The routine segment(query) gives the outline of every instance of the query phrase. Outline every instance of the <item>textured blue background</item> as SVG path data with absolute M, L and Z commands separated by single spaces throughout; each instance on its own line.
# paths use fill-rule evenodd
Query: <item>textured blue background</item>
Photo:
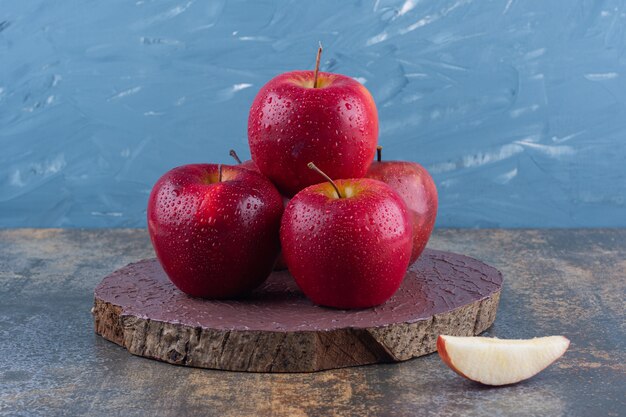
M 371 90 L 379 108 L 381 141 L 388 159 L 401 158 L 419 161 L 432 172 L 440 192 L 439 226 L 486 227 L 537 227 L 626 226 L 626 114 L 624 103 L 626 96 L 626 7 L 623 1 L 468 0 L 438 1 L 251 1 L 96 1 L 0 0 L 0 226 L 145 226 L 145 203 L 153 182 L 170 167 L 191 162 L 229 162 L 228 149 L 233 147 L 247 158 L 246 124 L 249 106 L 258 89 L 273 76 L 287 70 L 312 68 L 318 39 L 325 45 L 322 69 L 355 76 Z

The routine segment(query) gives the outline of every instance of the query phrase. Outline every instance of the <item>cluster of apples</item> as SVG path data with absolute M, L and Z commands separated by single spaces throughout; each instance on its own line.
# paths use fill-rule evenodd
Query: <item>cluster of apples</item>
M 381 161 L 381 149 L 378 145 L 378 116 L 373 98 L 363 85 L 351 77 L 319 71 L 320 47 L 314 71 L 297 71 L 281 74 L 269 81 L 258 93 L 251 107 L 248 124 L 248 137 L 252 160 L 235 165 L 195 164 L 175 168 L 159 178 L 150 195 L 147 214 L 149 233 L 159 261 L 172 282 L 182 291 L 192 296 L 210 298 L 230 298 L 246 294 L 263 282 L 274 268 L 281 249 L 285 264 L 304 294 L 317 304 L 337 308 L 365 308 L 385 303 L 399 287 L 408 267 L 421 255 L 433 229 L 437 208 L 437 192 L 432 178 L 422 166 L 413 162 Z

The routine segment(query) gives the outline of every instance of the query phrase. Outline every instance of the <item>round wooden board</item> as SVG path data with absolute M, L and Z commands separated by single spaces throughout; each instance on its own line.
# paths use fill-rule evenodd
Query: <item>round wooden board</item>
M 227 370 L 261 372 L 305 372 L 376 363 L 403 361 L 436 351 L 436 339 L 439 334 L 460 335 L 476 335 L 487 329 L 495 319 L 503 277 L 498 270 L 470 257 L 441 251 L 426 250 L 408 272 L 400 289 L 386 304 L 375 308 L 359 310 L 339 310 L 315 306 L 300 292 L 288 272 L 274 272 L 262 286 L 245 299 L 216 301 L 192 298 L 177 290 L 170 282 L 156 259 L 150 259 L 131 264 L 105 277 L 95 290 L 94 320 L 97 333 L 129 350 L 133 354 L 180 365 Z

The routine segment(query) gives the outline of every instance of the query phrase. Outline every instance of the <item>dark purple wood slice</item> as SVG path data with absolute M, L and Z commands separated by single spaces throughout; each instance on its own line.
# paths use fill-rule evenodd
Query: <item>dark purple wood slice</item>
M 274 272 L 263 285 L 247 297 L 237 300 L 212 301 L 189 297 L 173 286 L 156 259 L 150 259 L 131 264 L 105 277 L 95 290 L 94 320 L 97 333 L 129 350 L 133 354 L 181 365 L 217 369 L 260 372 L 305 372 L 376 363 L 402 361 L 436 351 L 436 339 L 439 334 L 476 335 L 487 329 L 495 319 L 502 283 L 502 275 L 498 270 L 470 257 L 442 251 L 426 250 L 408 272 L 400 289 L 386 304 L 375 308 L 359 310 L 337 310 L 314 305 L 301 293 L 287 271 Z

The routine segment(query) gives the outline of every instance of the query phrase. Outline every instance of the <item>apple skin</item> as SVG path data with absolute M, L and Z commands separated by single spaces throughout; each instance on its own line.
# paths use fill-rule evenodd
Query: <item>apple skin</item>
M 278 271 L 282 271 L 287 269 L 287 267 L 281 252 L 280 252 L 274 266 L 273 270 Z M 255 163 L 251 160 L 247 160 L 237 165 L 240 167 L 251 170 L 260 173 L 258 168 Z M 287 205 L 290 199 L 283 195 L 281 195 L 284 208 Z
M 368 90 L 357 81 L 344 75 L 319 72 L 319 88 L 312 88 L 314 71 L 293 71 L 276 76 L 261 88 L 250 109 L 248 125 L 248 137 L 252 158 L 261 172 L 269 178 L 284 195 L 291 196 L 306 187 L 320 182 L 320 176 L 306 167 L 308 162 L 315 161 L 316 165 L 332 178 L 361 178 L 365 175 L 374 155 L 378 136 L 378 118 L 375 103 Z
M 412 245 L 412 233 L 409 215 L 405 204 L 397 193 L 384 183 L 369 179 L 349 179 L 335 181 L 344 198 L 338 198 L 330 183 L 322 183 L 308 187 L 297 194 L 290 202 L 285 210 L 281 224 L 280 234 L 284 257 L 289 270 L 303 293 L 316 304 L 336 308 L 348 309 L 372 307 L 384 303 L 395 293 L 404 278 L 409 262 Z
M 273 270 L 278 271 L 282 271 L 287 269 L 287 267 L 281 252 L 280 252 L 274 266 Z M 260 173 L 260 172 L 256 164 L 251 160 L 246 160 L 237 165 L 240 167 L 251 170 Z M 283 195 L 281 195 L 283 202 L 285 208 L 290 199 Z
M 397 192 L 404 200 L 409 210 L 411 216 L 413 233 L 413 246 L 410 263 L 414 263 L 419 257 L 425 248 L 434 228 L 438 206 L 438 196 L 435 184 L 427 170 L 418 163 L 403 161 L 374 161 L 368 170 L 367 177 L 384 182 Z
M 171 281 L 182 291 L 192 296 L 219 299 L 240 296 L 260 285 L 270 273 L 279 252 L 279 229 L 283 208 L 281 196 L 272 184 L 260 174 L 237 166 L 222 165 L 222 181 L 218 182 L 218 164 L 193 164 L 175 168 L 165 174 L 157 181 L 150 194 L 147 213 L 149 233 L 158 259 Z
M 443 335 L 439 335 L 436 343 L 437 351 L 442 361 L 451 369 L 456 373 L 464 378 L 471 379 L 453 365 L 450 357 L 447 351 L 445 340 L 445 338 L 441 336 Z
M 238 165 L 239 167 L 247 169 L 260 173 L 260 171 L 254 161 L 250 160 L 247 160 Z
M 275 264 L 274 269 L 276 271 L 283 271 L 288 269 L 286 262 L 282 253 L 282 248 L 280 252 Z M 286 208 L 290 200 L 291 199 L 282 195 L 283 203 L 284 207 Z

